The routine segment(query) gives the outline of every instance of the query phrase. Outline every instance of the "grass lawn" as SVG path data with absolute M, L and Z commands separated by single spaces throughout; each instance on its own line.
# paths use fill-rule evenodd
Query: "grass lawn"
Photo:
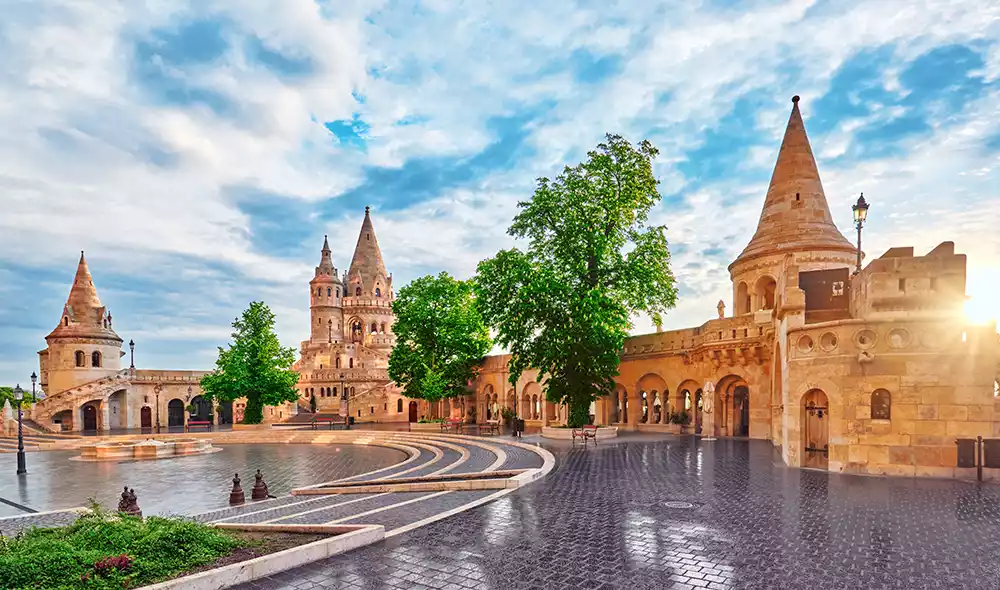
M 0 587 L 7 589 L 115 589 L 132 588 L 176 577 L 180 573 L 211 564 L 247 546 L 262 543 L 250 538 L 195 522 L 172 518 L 148 517 L 144 519 L 105 513 L 98 508 L 93 513 L 85 514 L 69 527 L 30 530 L 13 538 L 0 537 Z

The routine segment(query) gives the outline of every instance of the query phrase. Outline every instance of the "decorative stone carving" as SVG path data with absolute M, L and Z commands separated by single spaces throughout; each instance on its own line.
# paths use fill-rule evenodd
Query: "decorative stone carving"
M 873 348 L 877 342 L 877 335 L 875 331 L 867 328 L 855 332 L 853 340 L 857 347 L 862 350 L 867 350 Z
M 796 347 L 799 352 L 805 354 L 811 353 L 814 348 L 814 342 L 811 336 L 807 334 L 804 334 L 797 339 Z
M 836 333 L 831 331 L 829 331 L 822 334 L 820 338 L 820 346 L 825 352 L 830 352 L 836 349 L 839 343 L 839 339 Z
M 912 334 L 906 328 L 892 328 L 887 334 L 887 340 L 890 347 L 898 349 L 907 347 L 912 340 Z

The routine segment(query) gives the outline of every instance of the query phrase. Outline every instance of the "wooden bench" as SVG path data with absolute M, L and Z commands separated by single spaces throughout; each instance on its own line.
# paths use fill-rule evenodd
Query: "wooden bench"
M 331 431 L 338 425 L 342 428 L 346 429 L 347 425 L 347 420 L 336 416 L 324 417 L 326 416 L 320 416 L 318 417 L 313 417 L 311 424 L 311 428 L 315 430 L 321 424 L 326 424 Z
M 482 424 L 480 426 L 480 434 L 486 433 L 493 435 L 500 435 L 500 420 L 487 420 Z
M 597 443 L 596 437 L 597 431 L 597 425 L 584 425 L 583 427 L 572 429 L 572 437 L 574 446 L 578 438 L 582 439 L 585 446 L 587 441 L 589 439 L 594 440 L 595 446 Z
M 446 418 L 441 424 L 441 431 L 446 432 L 450 430 L 460 434 L 462 429 L 462 420 L 459 418 Z
M 186 426 L 186 430 L 188 431 L 192 428 L 203 427 L 208 429 L 208 431 L 212 431 L 214 426 L 212 421 L 206 420 L 189 420 Z

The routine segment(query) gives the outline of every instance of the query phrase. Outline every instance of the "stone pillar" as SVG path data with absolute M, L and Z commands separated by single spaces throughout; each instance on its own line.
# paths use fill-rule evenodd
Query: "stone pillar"
M 110 426 L 109 403 L 107 400 L 103 400 L 100 404 L 100 412 L 99 417 L 98 430 L 103 431 L 110 431 Z

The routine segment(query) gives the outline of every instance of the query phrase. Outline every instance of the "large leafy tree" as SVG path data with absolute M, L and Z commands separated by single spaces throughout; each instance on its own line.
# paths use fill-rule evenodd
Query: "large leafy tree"
M 531 201 L 519 202 L 520 209 L 507 233 L 528 242 L 526 250 L 508 249 L 479 264 L 475 289 L 486 321 L 496 331 L 498 343 L 511 350 L 510 383 L 515 384 L 523 371 L 531 366 L 541 372 L 548 402 L 568 404 L 568 422 L 572 427 L 588 423 L 590 404 L 597 396 L 612 392 L 620 355 L 634 315 L 642 312 L 656 318 L 676 303 L 676 290 L 664 228 L 647 225 L 649 210 L 661 200 L 651 165 L 658 152 L 647 140 L 634 146 L 618 135 L 609 135 L 579 166 L 567 167 L 556 179 L 540 178 Z
M 390 378 L 403 388 L 406 396 L 434 401 L 467 393 L 467 384 L 476 376 L 479 365 L 492 346 L 488 330 L 479 311 L 471 281 L 458 280 L 443 272 L 436 276 L 430 275 L 418 278 L 400 290 L 393 304 L 396 320 L 392 328 L 397 341 L 390 355 L 388 371 Z
M 242 315 L 233 322 L 232 345 L 227 349 L 219 348 L 216 370 L 200 379 L 203 396 L 209 400 L 231 401 L 246 397 L 244 424 L 260 424 L 263 419 L 263 407 L 296 401 L 298 396 L 295 386 L 299 375 L 291 369 L 295 356 L 294 349 L 282 347 L 274 331 L 274 315 L 264 302 L 252 302 Z

